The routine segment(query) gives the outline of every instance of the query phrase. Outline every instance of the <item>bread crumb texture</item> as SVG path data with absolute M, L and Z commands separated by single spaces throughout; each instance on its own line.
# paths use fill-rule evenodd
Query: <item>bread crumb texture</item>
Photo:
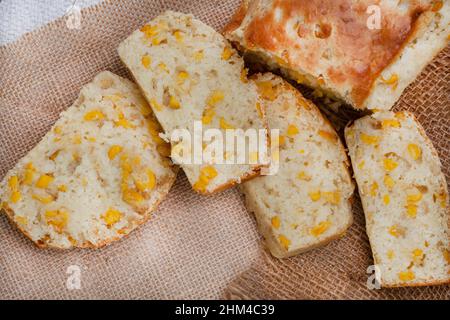
M 62 114 L 57 122 L 38 144 L 9 171 L 0 185 L 0 196 L 3 208 L 14 223 L 33 241 L 41 247 L 47 246 L 66 249 L 73 247 L 99 247 L 121 238 L 149 218 L 150 213 L 168 192 L 177 175 L 169 159 L 161 155 L 159 151 L 167 147 L 157 134 L 161 129 L 150 108 L 133 83 L 109 72 L 102 72 L 90 83 L 83 87 L 77 101 Z
M 174 129 L 188 129 L 192 137 L 194 121 L 201 121 L 204 130 L 212 128 L 220 130 L 225 138 L 226 129 L 265 129 L 265 123 L 258 109 L 259 98 L 255 82 L 247 80 L 247 73 L 242 59 L 224 37 L 208 26 L 189 15 L 168 11 L 137 30 L 120 44 L 118 51 L 120 57 L 132 73 L 153 109 L 165 132 L 170 135 Z M 214 156 L 210 162 L 202 165 L 192 164 L 183 164 L 182 166 L 193 188 L 200 193 L 211 193 L 238 182 L 257 173 L 260 164 L 238 164 L 228 165 L 215 163 Z M 225 158 L 238 157 L 236 150 L 230 154 L 220 155 Z M 185 150 L 188 154 L 192 154 L 192 149 Z
M 354 187 L 348 169 L 349 163 L 343 146 L 333 127 L 321 114 L 317 107 L 302 97 L 299 92 L 279 77 L 269 74 L 258 76 L 255 80 L 262 94 L 267 99 L 266 115 L 270 129 L 280 129 L 280 141 L 271 141 L 272 147 L 279 147 L 279 171 L 274 175 L 258 177 L 243 184 L 243 189 L 249 209 L 255 213 L 261 231 L 272 254 L 280 258 L 291 256 L 326 243 L 342 235 L 351 224 L 352 218 L 350 199 L 353 193 Z
M 375 264 L 379 265 L 381 272 L 381 281 L 383 286 L 399 286 L 420 285 L 444 283 L 450 281 L 449 252 L 449 225 L 448 190 L 437 153 L 420 125 L 410 112 L 378 112 L 355 121 L 356 122 L 346 128 L 345 134 L 354 171 L 366 218 L 367 230 L 373 253 Z

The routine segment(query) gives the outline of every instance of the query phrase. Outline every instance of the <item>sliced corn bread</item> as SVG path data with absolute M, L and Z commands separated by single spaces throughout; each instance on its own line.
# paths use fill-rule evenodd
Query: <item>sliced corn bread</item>
M 265 129 L 265 123 L 258 111 L 258 97 L 256 85 L 247 79 L 243 60 L 224 38 L 224 37 L 208 26 L 188 15 L 169 11 L 154 19 L 123 41 L 118 48 L 119 56 L 131 72 L 142 90 L 167 135 L 171 135 L 175 129 L 187 129 L 193 137 L 194 121 L 201 121 L 204 130 L 214 128 L 224 133 L 226 129 Z M 182 163 L 181 165 L 194 189 L 198 192 L 207 194 L 227 188 L 244 180 L 259 174 L 261 165 L 204 163 L 200 164 Z M 237 158 L 239 154 L 233 154 Z
M 270 129 L 280 129 L 280 141 L 271 141 L 274 152 L 272 156 L 279 158 L 279 170 L 275 175 L 261 176 L 243 184 L 242 189 L 245 195 L 247 206 L 255 215 L 261 232 L 271 253 L 277 258 L 285 258 L 325 244 L 343 235 L 352 222 L 351 199 L 354 188 L 348 169 L 349 164 L 344 147 L 334 129 L 313 103 L 305 99 L 296 89 L 280 78 L 271 74 L 256 77 L 263 97 L 269 101 L 266 105 L 266 116 Z M 275 153 L 278 144 L 279 154 Z
M 379 112 L 357 120 L 346 128 L 345 135 L 366 219 L 367 232 L 372 249 L 375 264 L 379 266 L 382 286 L 388 287 L 399 286 L 413 286 L 430 285 L 449 282 L 450 278 L 448 189 L 437 153 L 423 129 L 411 113 L 403 112 Z
M 151 110 L 135 84 L 109 72 L 102 72 L 90 83 L 83 87 L 77 101 L 61 114 L 60 118 L 39 143 L 8 172 L 0 185 L 0 197 L 3 209 L 20 230 L 39 246 L 65 249 L 73 247 L 100 247 L 124 236 L 148 219 L 150 214 L 169 191 L 176 177 L 176 172 L 169 159 L 159 153 L 168 148 L 158 135 L 160 128 Z
M 390 109 L 398 99 L 404 90 L 433 58 L 448 43 L 450 16 L 450 1 L 444 0 L 377 0 L 244 0 L 239 10 L 225 31 L 227 37 L 251 57 L 263 62 L 272 69 L 280 69 L 285 76 L 326 93 L 330 96 L 343 100 L 357 109 Z

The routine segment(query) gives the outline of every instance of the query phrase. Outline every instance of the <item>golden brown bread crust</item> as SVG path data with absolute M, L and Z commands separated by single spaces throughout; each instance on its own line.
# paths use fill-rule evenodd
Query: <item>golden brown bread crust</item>
M 315 77 L 319 77 L 318 70 L 327 82 L 327 87 L 341 87 L 343 91 L 348 91 L 354 105 L 361 106 L 373 90 L 374 84 L 384 69 L 394 62 L 405 45 L 419 32 L 425 27 L 434 7 L 422 1 L 411 1 L 406 11 L 390 9 L 378 1 L 368 0 L 357 1 L 351 0 L 307 0 L 275 0 L 271 1 L 255 0 L 251 2 L 244 1 L 230 23 L 225 29 L 225 33 L 233 40 L 232 33 L 240 28 L 241 36 L 239 46 L 251 51 L 261 52 L 276 56 L 277 64 L 287 69 L 300 70 Z M 381 30 L 369 30 L 367 26 L 368 15 L 366 11 L 367 7 L 374 4 L 381 5 Z

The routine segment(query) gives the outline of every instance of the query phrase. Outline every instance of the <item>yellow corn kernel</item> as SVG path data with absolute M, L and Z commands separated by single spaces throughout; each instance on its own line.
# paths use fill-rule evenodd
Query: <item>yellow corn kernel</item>
M 234 127 L 228 123 L 226 121 L 222 116 L 219 121 L 220 127 L 221 128 L 225 130 L 228 129 L 234 129 Z
M 422 250 L 417 248 L 412 251 L 413 260 L 416 262 L 420 262 L 424 258 L 424 254 Z
M 407 215 L 412 218 L 415 218 L 417 214 L 417 205 L 415 204 L 407 204 L 406 207 L 407 211 Z
M 178 83 L 181 84 L 185 82 L 185 80 L 189 78 L 189 76 L 188 72 L 184 71 L 180 71 L 178 74 L 177 79 L 178 77 Z
M 114 145 L 110 147 L 108 151 L 108 156 L 110 160 L 113 160 L 123 149 L 123 147 L 118 145 Z
M 323 138 L 332 142 L 336 142 L 337 140 L 337 136 L 333 133 L 328 131 L 320 130 L 319 131 L 319 135 Z
M 311 179 L 311 177 L 304 172 L 306 171 L 300 171 L 297 176 L 297 178 L 301 180 L 310 181 Z
M 233 53 L 233 52 L 229 47 L 225 47 L 222 53 L 222 59 L 226 61 L 230 59 Z
M 377 192 L 379 187 L 377 182 L 373 182 L 370 187 L 370 195 L 373 197 L 377 195 Z
M 217 172 L 215 168 L 212 166 L 207 166 L 203 168 L 202 168 L 200 172 L 201 172 L 201 175 L 203 175 L 209 179 L 212 179 L 216 177 L 217 176 Z
M 259 91 L 263 98 L 264 98 L 270 101 L 274 101 L 277 97 L 277 93 L 272 84 L 270 81 L 260 81 L 262 82 L 257 82 L 257 84 Z
M 389 250 L 387 253 L 388 260 L 389 259 L 393 260 L 391 259 L 393 259 L 395 255 L 393 250 Z
M 388 205 L 390 202 L 390 196 L 386 194 L 386 195 L 383 196 L 383 201 L 385 205 Z
M 305 152 L 305 150 L 304 149 L 300 149 L 298 152 L 301 154 L 304 154 Z
M 281 222 L 279 217 L 278 216 L 274 216 L 271 220 L 271 225 L 272 223 L 273 228 L 277 229 L 281 228 L 280 227 Z
M 396 119 L 384 119 L 386 120 L 382 120 L 382 128 L 385 129 L 390 127 L 399 128 L 400 126 L 400 122 Z
M 410 203 L 414 203 L 419 202 L 422 198 L 423 196 L 421 192 L 419 192 L 415 194 L 408 194 L 407 197 L 407 202 Z
M 161 44 L 162 41 L 166 39 L 155 37 L 152 39 L 152 45 L 156 46 L 160 44 Z
M 18 191 L 14 191 L 11 193 L 10 200 L 12 203 L 16 203 L 21 200 L 22 197 L 20 192 Z
M 398 276 L 401 281 L 411 281 L 415 279 L 415 275 L 413 271 L 409 270 L 407 271 L 406 271 L 398 273 Z
M 36 183 L 36 187 L 39 188 L 47 188 L 48 186 L 54 179 L 52 176 L 45 174 L 40 176 Z
M 59 192 L 67 192 L 67 186 L 65 185 L 59 185 L 61 186 L 57 186 L 59 187 L 57 188 Z
M 179 109 L 181 106 L 179 101 L 173 96 L 171 96 L 169 100 L 169 107 L 173 109 Z
M 45 196 L 38 195 L 36 194 L 32 194 L 32 198 L 44 204 L 47 204 L 53 202 L 54 200 L 53 196 L 49 195 Z
M 397 168 L 398 164 L 396 161 L 390 158 L 384 158 L 383 161 L 383 163 L 385 170 L 389 172 L 392 171 Z
M 140 191 L 144 192 L 145 191 L 154 189 L 154 188 L 156 184 L 156 177 L 152 170 L 148 169 L 146 170 L 147 178 L 147 183 L 144 183 L 140 181 L 139 180 L 135 181 L 137 189 Z
M 409 145 L 408 143 L 407 149 L 409 154 L 414 160 L 418 160 L 420 159 L 422 155 L 422 151 L 420 147 L 416 144 L 410 143 Z
M 57 158 L 60 152 L 60 150 L 57 150 L 49 156 L 49 159 L 53 161 Z
M 283 235 L 278 235 L 280 236 L 278 238 L 280 243 L 287 251 L 289 247 L 291 243 L 291 242 L 287 237 Z
M 362 142 L 366 144 L 373 145 L 379 144 L 380 138 L 381 137 L 368 135 L 364 133 L 361 133 L 360 137 Z
M 400 236 L 401 236 L 405 233 L 404 232 L 402 229 L 395 225 L 391 226 L 388 230 L 389 234 L 397 238 Z
M 150 102 L 151 107 L 155 110 L 157 111 L 161 111 L 162 110 L 162 106 L 154 99 L 151 99 Z
M 292 125 L 289 125 L 287 130 L 287 134 L 292 137 L 293 136 L 297 135 L 299 132 L 299 131 L 296 125 L 290 124 Z
M 391 190 L 395 185 L 395 182 L 393 178 L 391 176 L 387 175 L 385 175 L 384 178 L 384 185 L 389 189 L 387 190 Z
M 213 107 L 223 100 L 224 98 L 224 93 L 220 90 L 214 90 L 210 95 L 207 101 L 207 105 Z
M 393 90 L 397 89 L 399 77 L 398 76 L 396 73 L 393 73 L 390 77 L 389 79 L 384 79 L 386 78 L 381 77 L 381 80 L 384 84 L 391 85 Z
M 105 118 L 105 115 L 99 110 L 94 110 L 87 112 L 84 116 L 84 120 L 87 121 L 96 121 L 101 120 Z
M 136 127 L 133 124 L 127 120 L 122 112 L 120 112 L 117 120 L 114 122 L 116 126 L 120 126 L 125 128 L 128 129 L 132 129 Z
M 204 57 L 204 53 L 203 50 L 201 50 L 197 52 L 194 55 L 194 59 L 196 62 L 200 62 L 202 61 Z
M 331 224 L 331 222 L 327 221 L 322 221 L 316 226 L 310 230 L 310 232 L 313 236 L 317 237 L 324 233 L 330 226 Z
M 336 191 L 332 192 L 321 192 L 321 196 L 325 199 L 325 201 L 331 204 L 338 205 L 340 202 L 340 192 Z
M 150 67 L 151 61 L 151 57 L 148 55 L 144 55 L 143 57 L 142 55 L 141 61 L 142 65 L 147 69 Z
M 62 132 L 62 128 L 60 126 L 56 126 L 53 128 L 53 132 L 56 134 L 61 134 Z
M 362 170 L 364 168 L 365 162 L 363 159 L 358 165 L 357 165 L 360 170 Z
M 212 108 L 208 108 L 207 111 L 206 109 L 202 118 L 202 123 L 205 124 L 209 124 L 211 123 L 213 118 L 215 114 L 215 110 Z
M 19 180 L 17 176 L 11 176 L 8 181 L 9 188 L 12 190 L 16 190 L 19 185 Z
M 129 204 L 133 204 L 138 203 L 144 201 L 144 197 L 139 193 L 131 189 L 125 188 L 124 188 L 122 196 L 122 198 L 125 202 Z
M 154 26 L 149 25 L 145 25 L 139 30 L 144 33 L 147 38 L 150 38 L 158 34 L 158 26 L 154 25 Z
M 24 178 L 23 183 L 26 185 L 31 185 L 33 181 L 34 173 L 35 171 L 32 169 L 25 169 Z
M 321 192 L 319 191 L 315 191 L 308 193 L 308 194 L 311 200 L 315 202 L 319 200 L 320 200 L 321 196 Z
M 183 32 L 182 32 L 178 30 L 173 33 L 173 34 L 177 42 L 183 42 L 184 38 L 184 36 Z
M 14 218 L 16 222 L 20 225 L 24 226 L 28 224 L 28 220 L 27 217 L 19 216 L 15 216 Z
M 122 213 L 116 209 L 110 208 L 102 215 L 102 218 L 108 227 L 110 227 L 121 220 L 122 216 Z
M 67 224 L 68 219 L 69 217 L 68 213 L 63 210 L 57 210 L 55 211 L 46 211 L 45 213 L 45 217 L 48 225 L 50 225 L 54 227 L 57 231 L 61 233 L 64 228 Z
M 169 71 L 166 64 L 161 62 L 161 63 L 158 64 L 158 68 L 163 71 L 169 72 Z

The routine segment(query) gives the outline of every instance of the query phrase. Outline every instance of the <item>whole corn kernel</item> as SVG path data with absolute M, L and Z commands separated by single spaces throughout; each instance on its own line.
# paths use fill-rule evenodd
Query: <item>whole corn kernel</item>
M 105 118 L 105 115 L 99 110 L 94 110 L 87 112 L 84 116 L 84 120 L 87 121 L 96 121 L 101 120 Z
M 16 203 L 21 200 L 22 197 L 20 192 L 18 191 L 12 191 L 10 198 L 10 200 L 12 203 Z
M 215 114 L 215 110 L 213 108 L 209 108 L 205 110 L 202 119 L 202 123 L 205 124 L 210 124 L 212 121 Z
M 398 167 L 398 163 L 394 160 L 390 158 L 384 158 L 383 161 L 383 163 L 385 170 L 389 172 L 392 171 Z
M 280 236 L 278 238 L 280 243 L 287 251 L 289 247 L 291 243 L 291 242 L 287 237 L 283 235 L 278 235 Z
M 59 185 L 57 189 L 58 189 L 59 192 L 67 192 L 67 186 L 65 185 Z
M 394 73 L 387 79 L 381 77 L 381 81 L 385 84 L 390 85 L 394 91 L 397 88 L 398 84 L 399 77 L 398 76 L 396 73 Z
M 145 37 L 150 38 L 158 34 L 158 26 L 154 25 L 145 25 L 139 30 L 144 33 Z
M 397 238 L 403 235 L 404 235 L 404 231 L 402 229 L 395 225 L 392 225 L 388 230 L 389 234 Z
M 32 194 L 32 198 L 44 204 L 47 204 L 53 202 L 54 200 L 53 196 L 49 195 L 43 196 L 35 194 Z
M 289 125 L 287 130 L 287 134 L 292 137 L 293 136 L 297 135 L 299 132 L 299 130 L 296 125 L 290 124 L 292 125 Z
M 177 42 L 181 42 L 179 43 L 183 42 L 184 38 L 184 35 L 182 31 L 177 30 L 177 32 L 176 30 L 173 34 Z
M 169 100 L 169 107 L 173 109 L 179 109 L 181 107 L 180 102 L 175 98 L 177 97 L 171 96 Z
M 413 271 L 409 270 L 408 271 L 400 272 L 398 275 L 399 279 L 402 281 L 411 281 L 415 279 L 415 275 Z
M 226 61 L 230 59 L 233 53 L 233 52 L 229 47 L 225 47 L 222 53 L 222 59 Z
M 148 55 L 144 55 L 143 57 L 142 55 L 141 61 L 142 65 L 147 69 L 150 67 L 151 61 L 151 57 Z
M 177 79 L 178 79 L 178 83 L 181 84 L 185 82 L 185 80 L 189 78 L 189 76 L 188 72 L 184 71 L 180 71 L 178 74 Z
M 418 205 L 410 203 L 412 204 L 406 204 L 407 215 L 412 218 L 415 218 L 417 214 L 417 206 Z
M 122 217 L 122 213 L 119 211 L 113 208 L 109 208 L 102 216 L 102 218 L 108 227 L 110 227 L 121 220 Z
M 390 203 L 390 196 L 386 194 L 386 195 L 383 196 L 383 202 L 386 206 L 387 205 Z
M 18 188 L 19 184 L 19 180 L 17 176 L 11 176 L 8 181 L 9 188 L 12 190 L 16 190 Z
M 321 196 L 321 192 L 319 191 L 315 191 L 308 193 L 308 194 L 311 200 L 315 202 L 319 200 L 320 200 Z
M 331 204 L 338 205 L 340 202 L 340 192 L 336 191 L 332 191 L 334 192 L 321 192 L 321 196 L 325 199 L 326 202 Z
M 277 229 L 281 228 L 280 227 L 281 222 L 279 216 L 275 216 L 271 219 L 271 223 L 273 227 L 273 228 Z
M 124 112 L 120 112 L 118 116 L 118 120 L 114 121 L 115 126 L 120 126 L 127 129 L 132 129 L 136 127 L 124 117 L 126 116 L 122 113 Z
M 330 227 L 331 223 L 332 222 L 326 221 L 322 221 L 316 226 L 310 230 L 310 232 L 313 236 L 317 237 L 324 233 Z
M 373 197 L 377 195 L 377 192 L 379 187 L 377 182 L 373 182 L 370 187 L 370 195 Z
M 373 145 L 379 144 L 380 138 L 381 137 L 368 135 L 364 133 L 361 133 L 360 137 L 362 142 L 366 144 Z
M 123 147 L 118 145 L 114 145 L 110 147 L 108 151 L 108 156 L 110 160 L 113 160 L 123 149 Z
M 408 143 L 407 149 L 410 156 L 415 160 L 419 160 L 422 156 L 422 151 L 420 147 L 416 144 L 410 143 L 409 145 Z
M 54 179 L 52 176 L 45 174 L 44 174 L 40 176 L 36 183 L 36 187 L 39 188 L 47 188 L 49 185 Z
M 408 203 L 414 203 L 419 202 L 422 198 L 423 196 L 421 192 L 417 192 L 419 193 L 411 194 L 407 194 L 407 198 L 406 199 Z
M 400 126 L 400 122 L 396 119 L 386 119 L 382 120 L 382 128 L 385 129 L 391 127 L 395 128 L 399 128 Z

